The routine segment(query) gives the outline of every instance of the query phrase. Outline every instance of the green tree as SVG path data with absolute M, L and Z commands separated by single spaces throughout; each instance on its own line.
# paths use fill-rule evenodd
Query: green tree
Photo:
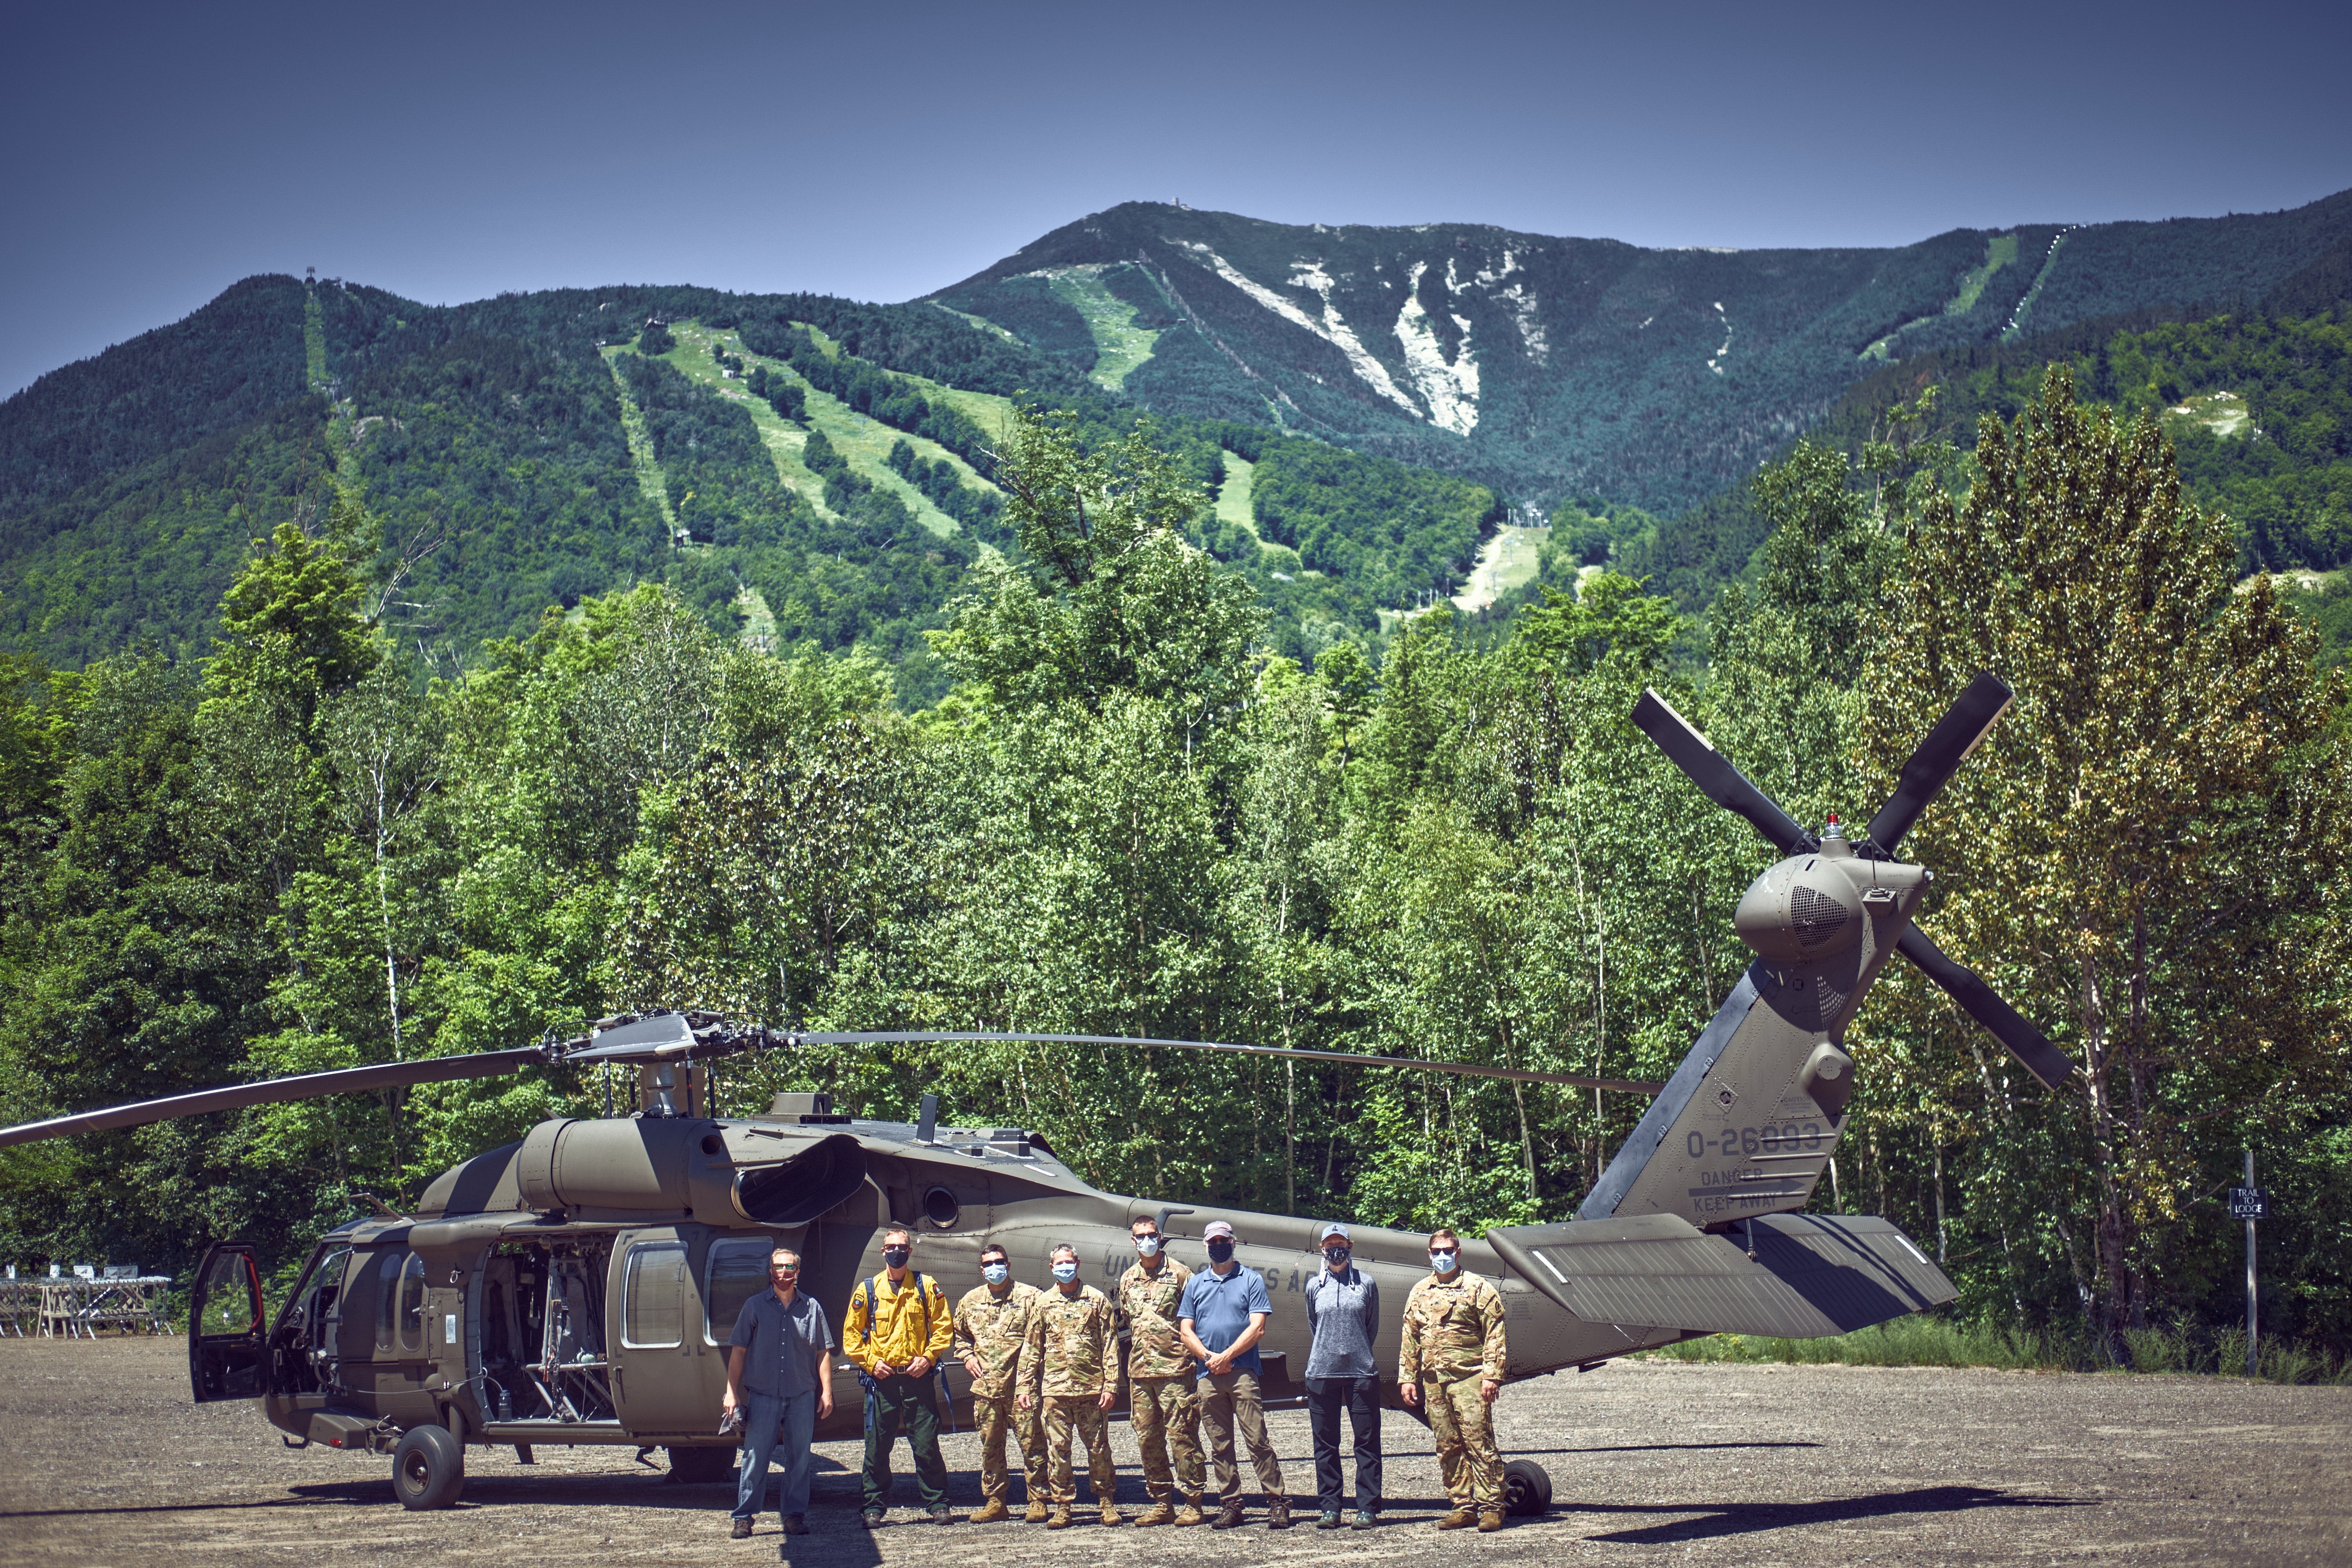
M 1924 509 L 1894 588 L 1859 731 L 1865 770 L 1882 792 L 1917 737 L 1979 668 L 1994 668 L 2018 690 L 2017 702 L 1904 847 L 1937 871 L 1939 897 L 1924 923 L 2082 1063 L 2082 1080 L 2053 1096 L 2029 1088 L 1971 1032 L 1947 1029 L 1938 995 L 1898 984 L 1871 1016 L 1863 1081 L 1893 1079 L 1896 1103 L 1986 1138 L 1985 1184 L 2010 1194 L 2002 1246 L 2013 1254 L 2035 1241 L 2027 1213 L 2039 1207 L 2091 1335 L 2110 1349 L 2197 1287 L 2190 1205 L 2243 1139 L 2284 1137 L 2343 1110 L 2346 949 L 2340 901 L 2352 837 L 2352 774 L 2335 721 L 2344 692 L 2312 668 L 2313 639 L 2262 584 L 2235 592 L 2231 527 L 2188 501 L 2158 426 L 2081 405 L 2063 368 L 2013 423 L 1987 418 L 1975 452 L 1981 476 L 1962 507 L 1934 498 Z
M 1024 560 L 993 573 L 932 642 L 941 658 L 996 706 L 1014 711 L 1069 700 L 1100 712 L 1114 691 L 1165 703 L 1189 740 L 1244 698 L 1248 672 L 1244 657 L 1264 619 L 1246 582 L 1185 541 L 1184 529 L 1208 500 L 1139 427 L 1114 445 L 1088 450 L 1071 418 L 1024 411 L 1008 434 L 995 476 L 1007 496 L 1005 521 L 1017 531 Z

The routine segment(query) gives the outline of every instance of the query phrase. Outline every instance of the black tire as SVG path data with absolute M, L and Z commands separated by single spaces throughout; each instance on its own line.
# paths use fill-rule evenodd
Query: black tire
M 1539 1466 L 1528 1460 L 1512 1460 L 1505 1465 L 1504 1492 L 1506 1511 L 1514 1516 L 1527 1517 L 1544 1514 L 1551 1504 L 1552 1489 L 1548 1473 Z
M 402 1437 L 394 1453 L 393 1483 L 395 1495 L 405 1510 L 420 1510 L 445 1509 L 456 1503 L 462 1491 L 465 1479 L 462 1446 L 447 1429 L 434 1424 L 414 1427 Z
M 733 1447 L 706 1446 L 674 1446 L 667 1448 L 668 1462 L 667 1480 L 678 1484 L 714 1484 L 733 1479 L 739 1449 Z

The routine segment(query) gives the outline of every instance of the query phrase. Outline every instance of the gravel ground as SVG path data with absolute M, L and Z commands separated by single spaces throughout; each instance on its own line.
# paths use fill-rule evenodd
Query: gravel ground
M 1394 1412 L 1386 1420 L 1389 1502 L 1380 1530 L 1360 1533 L 1112 1530 L 1092 1523 L 1053 1534 L 1017 1522 L 938 1532 L 916 1510 L 907 1477 L 889 1526 L 871 1535 L 856 1523 L 856 1446 L 822 1444 L 811 1536 L 786 1541 L 771 1512 L 750 1542 L 728 1541 L 726 1489 L 669 1485 L 622 1448 L 542 1448 L 530 1469 L 506 1451 L 472 1450 L 462 1503 L 444 1513 L 405 1513 L 391 1500 L 387 1458 L 284 1448 L 252 1405 L 190 1405 L 181 1339 L 0 1342 L 0 1563 L 306 1563 L 414 1553 L 442 1561 L 696 1563 L 786 1561 L 816 1568 L 851 1568 L 984 1552 L 1004 1564 L 1127 1563 L 1171 1552 L 1208 1564 L 1408 1558 L 1440 1548 L 1477 1561 L 1788 1564 L 2062 1562 L 2352 1563 L 2352 1514 L 2338 1471 L 2352 1428 L 2352 1388 L 2281 1388 L 2210 1379 L 1624 1362 L 1508 1388 L 1498 1409 L 1506 1457 L 1534 1458 L 1554 1478 L 1553 1510 L 1491 1536 L 1431 1533 L 1444 1500 L 1426 1430 Z M 1268 1417 L 1294 1498 L 1313 1489 L 1304 1413 Z M 968 1433 L 946 1440 L 958 1511 L 977 1502 L 977 1443 Z M 1114 1425 L 1122 1502 L 1133 1513 L 1144 1498 L 1130 1434 Z

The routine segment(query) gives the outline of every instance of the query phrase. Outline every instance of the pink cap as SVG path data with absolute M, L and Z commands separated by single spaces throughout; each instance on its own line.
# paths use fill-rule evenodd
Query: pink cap
M 1220 1239 L 1235 1239 L 1235 1233 L 1230 1223 L 1221 1220 L 1210 1221 L 1202 1232 L 1204 1240 Z

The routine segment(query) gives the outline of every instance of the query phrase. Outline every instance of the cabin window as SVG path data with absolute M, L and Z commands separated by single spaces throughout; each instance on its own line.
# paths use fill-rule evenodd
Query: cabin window
M 682 1241 L 645 1242 L 632 1246 L 627 1256 L 623 1319 L 623 1346 L 629 1349 L 672 1348 L 683 1343 L 683 1289 L 687 1274 L 687 1253 Z
M 388 1353 L 393 1348 L 396 1307 L 398 1268 L 401 1255 L 396 1253 L 370 1253 L 363 1256 L 362 1268 L 373 1271 L 373 1278 L 364 1282 L 373 1287 L 375 1297 L 375 1350 L 379 1355 Z
M 728 1343 L 745 1302 L 769 1288 L 769 1259 L 775 1244 L 766 1237 L 714 1239 L 709 1248 L 706 1269 L 705 1300 L 708 1308 L 704 1332 L 706 1343 L 714 1346 Z
M 426 1288 L 425 1261 L 418 1254 L 409 1253 L 401 1268 L 398 1298 L 398 1334 L 400 1349 L 404 1352 L 422 1353 L 425 1348 L 425 1317 Z

